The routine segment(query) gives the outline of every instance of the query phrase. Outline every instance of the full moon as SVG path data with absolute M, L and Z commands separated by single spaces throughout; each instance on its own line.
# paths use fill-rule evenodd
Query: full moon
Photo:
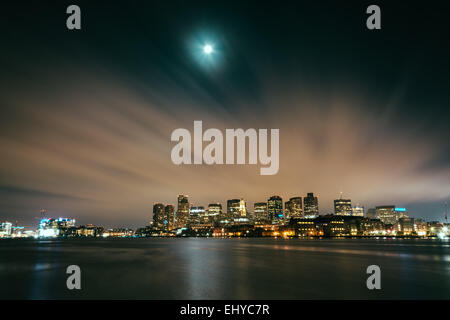
M 204 45 L 203 49 L 204 53 L 208 55 L 212 53 L 213 51 L 213 47 L 211 45 L 207 44 L 205 45 Z

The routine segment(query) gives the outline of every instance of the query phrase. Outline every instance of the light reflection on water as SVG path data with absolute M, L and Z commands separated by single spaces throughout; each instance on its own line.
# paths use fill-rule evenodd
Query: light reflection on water
M 63 241 L 0 241 L 0 299 L 69 299 L 73 298 L 94 299 L 335 299 L 405 299 L 430 298 L 435 299 L 450 298 L 450 250 L 448 242 L 424 240 L 342 240 L 223 239 L 76 239 Z M 380 265 L 382 273 L 382 291 L 368 291 L 365 285 L 367 266 L 373 264 Z M 66 289 L 66 267 L 72 264 L 80 265 L 82 272 L 82 291 L 70 291 Z

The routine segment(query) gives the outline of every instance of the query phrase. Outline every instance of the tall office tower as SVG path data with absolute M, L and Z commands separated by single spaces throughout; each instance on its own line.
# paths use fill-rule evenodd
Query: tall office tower
M 176 228 L 182 228 L 186 227 L 189 217 L 189 209 L 190 207 L 187 195 L 179 195 L 178 198 L 178 205 L 176 214 L 175 221 Z
M 359 205 L 358 203 L 357 205 L 352 208 L 352 216 L 359 216 L 363 217 L 364 215 L 364 207 Z
M 313 193 L 307 193 L 307 196 L 303 198 L 304 202 L 304 217 L 307 218 L 313 218 L 319 216 L 318 199 L 319 198 L 315 197 Z
M 289 218 L 301 218 L 303 217 L 303 213 L 302 198 L 300 197 L 293 197 L 289 199 L 290 214 Z
M 244 200 L 242 199 L 230 199 L 232 200 L 227 200 L 227 218 L 230 219 L 237 219 L 248 216 L 247 215 L 246 204 Z
M 167 230 L 173 230 L 175 227 L 175 210 L 174 206 L 169 204 L 165 206 L 165 218 L 167 222 Z
M 194 206 L 190 208 L 190 214 L 188 222 L 189 227 L 190 226 L 196 226 L 205 222 L 204 220 L 205 216 L 205 210 L 203 206 Z
M 269 220 L 267 208 L 267 203 L 265 202 L 261 202 L 257 203 L 254 203 L 254 217 L 255 223 L 260 224 L 266 223 Z
M 223 219 L 222 206 L 220 203 L 212 203 L 208 205 L 208 208 L 206 214 L 207 221 L 212 224 L 216 223 L 220 221 Z
M 398 219 L 395 210 L 395 206 L 391 205 L 389 206 L 377 206 L 376 209 L 376 218 L 380 219 L 383 223 L 392 225 L 396 223 Z
M 211 216 L 218 216 L 222 214 L 222 205 L 219 203 L 212 203 L 208 205 L 208 215 Z
M 283 205 L 282 198 L 278 196 L 273 196 L 268 199 L 268 206 L 267 204 L 269 220 L 273 223 L 276 223 L 283 219 L 284 215 L 283 214 Z
M 290 201 L 286 201 L 284 205 L 284 217 L 287 219 L 289 219 L 291 216 L 292 207 L 291 209 L 291 203 Z
M 161 231 L 165 229 L 165 208 L 164 204 L 160 203 L 155 203 L 153 206 L 153 229 Z
M 335 215 L 347 216 L 351 216 L 352 212 L 351 200 L 349 199 L 342 199 L 342 194 L 341 192 L 340 198 L 335 200 L 334 201 L 334 207 Z

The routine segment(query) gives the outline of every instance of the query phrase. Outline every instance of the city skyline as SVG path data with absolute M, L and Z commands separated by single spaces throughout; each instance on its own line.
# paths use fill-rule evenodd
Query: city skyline
M 187 222 L 191 217 L 191 213 L 192 208 L 203 208 L 204 213 L 208 211 L 209 207 L 219 206 L 221 213 L 227 213 L 230 207 L 233 207 L 233 202 L 237 200 L 237 208 L 244 206 L 245 217 L 253 217 L 257 216 L 256 207 L 265 204 L 265 212 L 272 222 L 277 220 L 270 211 L 269 201 L 279 201 L 281 216 L 278 218 L 283 219 L 296 218 L 295 214 L 290 216 L 287 215 L 287 209 L 291 212 L 297 211 L 289 202 L 300 200 L 299 209 L 300 214 L 298 217 L 304 218 L 330 215 L 343 216 L 350 216 L 375 218 L 375 209 L 382 208 L 392 208 L 396 211 L 406 212 L 406 216 L 415 219 L 422 219 L 426 221 L 435 221 L 446 223 L 447 213 L 447 201 L 443 202 L 441 215 L 436 219 L 430 219 L 423 215 L 411 214 L 410 210 L 397 204 L 389 203 L 379 203 L 372 206 L 366 206 L 362 205 L 358 202 L 354 202 L 350 199 L 342 199 L 343 194 L 341 191 L 338 198 L 333 200 L 333 207 L 330 211 L 321 209 L 321 203 L 320 198 L 316 193 L 309 192 L 302 196 L 296 194 L 292 197 L 285 197 L 278 195 L 272 195 L 264 201 L 251 202 L 243 197 L 232 198 L 227 200 L 219 201 L 212 200 L 206 203 L 201 203 L 191 202 L 189 195 L 185 194 L 178 195 L 178 200 L 185 199 L 184 206 L 182 202 L 174 202 L 154 201 L 151 206 L 146 222 L 154 223 L 155 211 L 155 207 L 161 206 L 159 209 L 164 216 L 168 215 L 167 208 L 171 207 L 173 219 L 172 225 L 174 229 L 185 226 Z M 104 223 L 97 223 L 87 220 L 81 220 L 76 216 L 63 215 L 57 212 L 48 211 L 47 208 L 39 208 L 39 214 L 34 219 L 36 224 L 39 225 L 41 218 L 46 218 L 57 219 L 63 217 L 69 217 L 79 222 L 78 225 L 96 225 L 108 228 L 129 228 L 136 229 L 147 225 L 141 222 L 135 225 L 127 223 L 119 225 L 108 222 Z M 35 228 L 34 224 L 27 225 L 20 219 L 0 219 L 0 222 L 9 222 L 31 230 Z M 310 213 L 308 207 L 309 197 L 314 198 L 317 213 Z M 350 212 L 342 211 L 342 203 L 349 206 Z M 164 221 L 156 221 L 156 224 L 164 225 Z M 212 210 L 219 210 L 217 207 Z M 184 217 L 181 212 L 185 212 Z M 179 221 L 182 221 L 181 226 Z
M 196 204 L 243 197 L 251 203 L 260 202 L 277 193 L 286 199 L 315 190 L 322 202 L 321 211 L 333 213 L 335 196 L 340 192 L 368 208 L 391 203 L 408 208 L 410 215 L 435 220 L 442 218 L 442 203 L 450 198 L 450 123 L 448 79 L 450 47 L 435 30 L 447 31 L 445 11 L 412 4 L 407 6 L 391 3 L 383 5 L 382 30 L 368 30 L 366 26 L 367 8 L 364 4 L 320 3 L 242 3 L 197 1 L 186 3 L 161 1 L 137 4 L 108 3 L 107 9 L 102 3 L 80 1 L 82 29 L 68 30 L 65 23 L 67 5 L 62 3 L 45 6 L 38 2 L 27 5 L 7 3 L 0 21 L 5 25 L 4 46 L 0 54 L 2 92 L 0 118 L 0 220 L 23 221 L 23 225 L 35 225 L 42 207 L 60 216 L 73 216 L 85 223 L 139 226 L 151 216 L 153 201 L 176 204 L 172 194 L 187 192 Z M 279 129 L 279 171 L 273 176 L 260 176 L 258 165 L 175 165 L 171 160 L 171 133 L 178 128 L 191 128 L 198 119 L 205 128 Z M 206 58 L 202 51 L 207 43 L 213 49 Z

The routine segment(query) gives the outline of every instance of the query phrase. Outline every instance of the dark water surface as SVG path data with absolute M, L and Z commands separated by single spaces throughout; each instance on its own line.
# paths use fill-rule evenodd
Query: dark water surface
M 70 299 L 74 298 L 91 299 L 418 299 L 450 299 L 450 242 L 440 240 L 339 240 L 216 239 L 186 238 L 182 239 L 103 239 L 35 240 L 0 240 L 0 299 Z M 73 264 L 80 266 L 82 273 L 82 290 L 69 291 L 66 287 L 66 267 Z M 366 267 L 373 264 L 381 267 L 381 290 L 368 290 L 366 286 Z

